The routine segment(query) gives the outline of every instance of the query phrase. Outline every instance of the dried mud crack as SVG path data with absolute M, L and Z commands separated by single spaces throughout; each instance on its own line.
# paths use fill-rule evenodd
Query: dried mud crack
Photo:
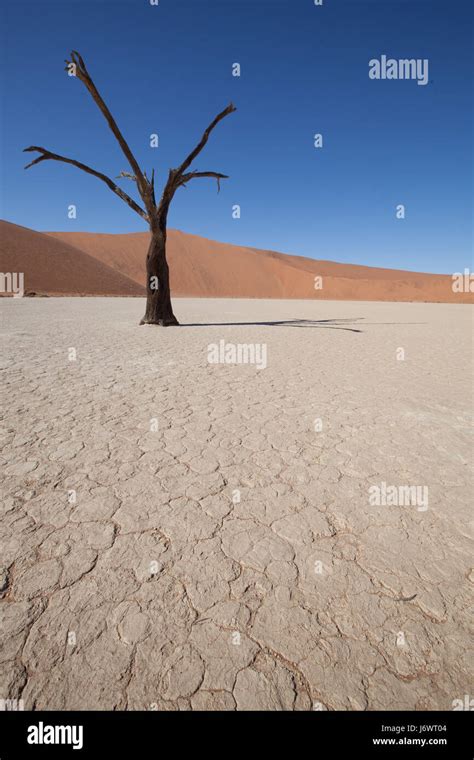
M 176 311 L 183 326 L 171 331 L 143 330 L 137 324 L 142 301 L 131 299 L 6 299 L 2 304 L 1 369 L 6 392 L 2 425 L 3 478 L 0 577 L 0 698 L 24 700 L 25 709 L 211 710 L 376 710 L 451 709 L 453 700 L 473 692 L 469 663 L 469 609 L 474 574 L 469 530 L 472 494 L 470 420 L 471 392 L 465 358 L 469 354 L 471 307 L 459 305 L 176 299 Z M 208 364 L 208 345 L 219 341 L 267 344 L 267 367 Z M 369 489 L 383 485 L 427 487 L 428 505 L 373 503 Z M 404 347 L 405 360 L 397 360 L 398 347 Z

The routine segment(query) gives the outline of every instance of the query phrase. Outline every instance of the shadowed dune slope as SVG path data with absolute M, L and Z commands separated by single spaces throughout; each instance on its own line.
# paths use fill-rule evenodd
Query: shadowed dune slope
M 38 232 L 0 220 L 0 272 L 24 272 L 24 286 L 25 294 L 51 295 L 93 295 L 122 296 L 143 294 L 144 289 L 131 279 L 84 251 L 65 241 L 55 239 L 47 234 Z

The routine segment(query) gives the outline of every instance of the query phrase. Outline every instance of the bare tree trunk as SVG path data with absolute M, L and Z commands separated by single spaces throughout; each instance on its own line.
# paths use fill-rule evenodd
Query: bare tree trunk
M 166 258 L 166 229 L 162 231 L 152 231 L 152 235 L 146 261 L 147 283 L 147 293 L 146 312 L 140 324 L 151 324 L 163 326 L 170 326 L 179 324 L 173 312 L 170 295 L 169 270 Z

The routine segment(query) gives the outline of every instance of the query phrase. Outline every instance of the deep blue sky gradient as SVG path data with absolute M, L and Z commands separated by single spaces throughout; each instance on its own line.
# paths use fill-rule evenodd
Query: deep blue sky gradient
M 145 0 L 65 0 L 26 2 L 2 0 L 2 218 L 39 230 L 73 230 L 103 232 L 130 232 L 146 230 L 145 223 L 97 179 L 57 162 L 45 162 L 25 172 L 22 166 L 34 157 L 21 151 L 32 143 L 80 160 L 113 177 L 128 166 L 104 120 L 82 84 L 65 73 L 63 61 L 70 49 L 80 50 L 97 85 L 144 169 L 155 167 L 158 190 L 169 169 L 182 161 L 213 117 L 232 99 L 239 110 L 220 124 L 193 168 L 229 173 L 218 196 L 213 180 L 196 180 L 177 192 L 170 214 L 169 226 L 222 241 L 331 260 L 431 272 L 454 272 L 472 266 L 472 95 L 473 65 L 471 36 L 474 4 L 468 0 L 325 0 L 321 8 L 308 0 L 161 0 L 157 8 Z M 384 53 L 395 58 L 429 58 L 429 84 L 421 87 L 415 81 L 373 81 L 368 78 L 368 60 Z M 324 149 L 313 148 L 313 135 L 320 131 L 324 137 Z M 149 147 L 149 134 L 157 131 L 161 139 L 157 150 Z M 406 204 L 406 220 L 396 220 L 395 205 Z M 241 204 L 241 220 L 231 219 L 232 204 Z M 68 204 L 77 205 L 78 219 L 67 219 Z M 231 76 L 234 61 L 242 65 L 241 79 Z M 132 183 L 122 179 L 122 187 L 132 194 Z

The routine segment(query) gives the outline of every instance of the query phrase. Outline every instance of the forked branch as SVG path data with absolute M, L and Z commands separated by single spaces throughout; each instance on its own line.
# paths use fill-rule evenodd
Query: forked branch
M 223 120 L 228 115 L 237 110 L 236 108 L 231 102 L 222 112 L 218 114 L 205 131 L 200 141 L 194 149 L 176 171 L 178 175 L 182 175 L 203 149 L 207 143 L 210 135 L 219 122 Z
M 166 226 L 166 219 L 170 203 L 178 187 L 185 186 L 191 180 L 197 178 L 214 178 L 220 191 L 220 180 L 228 178 L 225 174 L 209 171 L 203 172 L 193 171 L 185 172 L 207 144 L 210 135 L 220 121 L 237 109 L 232 103 L 219 113 L 206 129 L 197 145 L 177 169 L 171 169 L 158 206 L 156 205 L 154 181 L 154 169 L 150 180 L 141 169 L 129 146 L 94 83 L 80 54 L 76 51 L 71 51 L 70 58 L 66 62 L 69 73 L 73 74 L 84 84 L 102 113 L 119 144 L 133 172 L 122 171 L 118 178 L 127 178 L 135 182 L 145 208 L 141 208 L 135 201 L 107 176 L 78 161 L 51 152 L 42 147 L 32 146 L 25 148 L 25 152 L 34 151 L 41 154 L 24 168 L 28 168 L 45 160 L 54 160 L 70 164 L 100 179 L 119 197 L 155 229 L 157 225 Z
M 185 186 L 191 179 L 208 177 L 217 179 L 218 191 L 220 191 L 220 180 L 228 178 L 228 176 L 217 172 L 197 172 L 195 171 L 185 174 L 186 170 L 207 144 L 210 134 L 220 121 L 238 109 L 231 103 L 221 112 L 216 117 L 207 128 L 203 134 L 198 144 L 181 165 L 176 169 L 171 169 L 160 202 L 158 209 L 158 214 L 162 213 L 166 214 L 175 192 L 181 186 Z

